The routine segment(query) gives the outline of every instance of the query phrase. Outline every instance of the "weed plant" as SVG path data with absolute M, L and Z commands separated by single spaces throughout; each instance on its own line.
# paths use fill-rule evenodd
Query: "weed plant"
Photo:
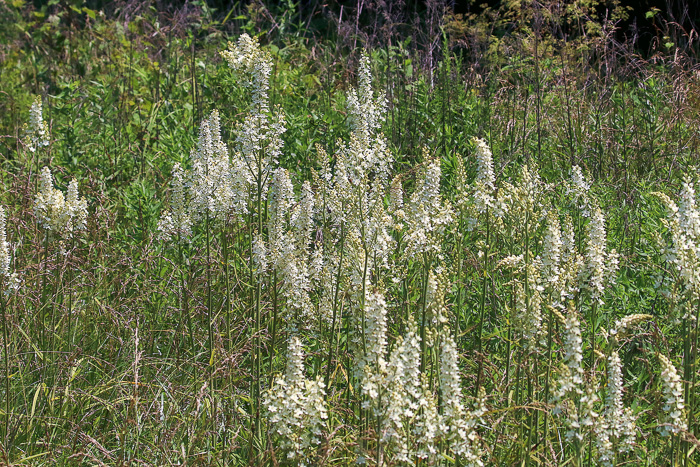
M 3 190 L 0 205 L 0 312 L 2 317 L 1 464 L 16 465 L 245 465 L 697 465 L 699 416 L 698 369 L 700 217 L 696 189 L 700 88 L 692 33 L 658 15 L 660 46 L 644 60 L 632 42 L 616 43 L 616 22 L 626 17 L 617 7 L 607 16 L 579 3 L 562 12 L 552 1 L 461 16 L 430 1 L 422 12 L 383 5 L 336 9 L 334 3 L 304 11 L 297 3 L 279 11 L 260 2 L 219 12 L 199 1 L 175 10 L 155 3 L 124 2 L 99 11 L 79 2 L 35 7 L 13 2 L 0 4 L 0 147 Z

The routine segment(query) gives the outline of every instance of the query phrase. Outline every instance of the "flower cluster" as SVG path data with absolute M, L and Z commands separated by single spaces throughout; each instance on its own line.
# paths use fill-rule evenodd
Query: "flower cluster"
M 387 328 L 387 318 L 386 303 L 383 295 L 378 292 L 367 292 L 364 307 L 364 318 L 365 340 L 364 351 L 360 353 L 356 364 L 362 371 L 362 377 L 363 393 L 368 396 L 366 407 L 375 402 L 381 389 L 382 377 L 386 371 L 386 363 L 385 358 L 387 346 L 386 336 Z
M 73 178 L 69 184 L 66 196 L 53 186 L 53 177 L 49 168 L 45 167 L 41 170 L 40 183 L 40 189 L 35 198 L 34 211 L 40 225 L 46 229 L 54 232 L 63 238 L 70 238 L 76 230 L 85 229 L 87 217 L 87 200 L 79 197 L 77 181 Z
M 682 383 L 675 367 L 667 357 L 661 354 L 657 354 L 662 369 L 661 376 L 664 398 L 664 404 L 663 408 L 665 416 L 658 428 L 662 436 L 667 436 L 687 430 L 687 425 L 684 418 L 684 410 L 685 406 Z
M 588 217 L 589 213 L 588 209 L 590 200 L 589 191 L 591 187 L 591 183 L 587 181 L 580 166 L 574 165 L 572 168 L 572 177 L 567 186 L 567 192 L 579 209 L 583 210 L 584 217 Z
M 476 410 L 468 413 L 463 404 L 461 383 L 459 375 L 458 358 L 456 345 L 450 334 L 444 333 L 440 357 L 440 366 L 439 370 L 441 387 L 443 412 L 440 425 L 442 437 L 454 454 L 458 455 L 465 466 L 478 466 L 483 465 L 481 460 L 482 452 L 475 426 L 484 414 L 483 401 L 483 396 L 478 399 Z
M 241 162 L 238 168 L 247 173 L 247 178 L 257 184 L 260 191 L 266 192 L 266 182 L 276 166 L 283 144 L 281 137 L 286 130 L 284 117 L 279 107 L 270 111 L 268 91 L 270 76 L 272 69 L 272 58 L 269 53 L 260 48 L 257 40 L 243 33 L 236 44 L 229 43 L 228 50 L 221 52 L 222 56 L 251 93 L 253 107 L 237 130 L 235 159 Z
M 252 93 L 254 107 L 256 112 L 262 114 L 268 110 L 268 100 L 269 80 L 272 69 L 272 58 L 269 53 L 261 49 L 257 40 L 244 33 L 239 38 L 236 44 L 229 42 L 228 46 L 228 50 L 221 52 L 221 55 L 231 68 L 244 80 L 244 84 Z
M 666 195 L 662 193 L 655 193 L 666 205 L 669 211 L 669 218 L 664 222 L 670 231 L 673 245 L 670 257 L 675 264 L 688 291 L 696 297 L 700 295 L 700 215 L 696 206 L 696 196 L 693 184 L 687 178 L 683 183 L 678 205 Z
M 8 291 L 19 288 L 19 279 L 17 274 L 11 271 L 11 258 L 10 245 L 7 241 L 6 232 L 6 216 L 4 208 L 0 205 L 0 278 L 4 283 L 7 292 Z
M 596 428 L 596 443 L 598 450 L 598 460 L 601 465 L 610 466 L 614 465 L 616 455 L 632 451 L 636 437 L 636 427 L 635 422 L 636 418 L 629 407 L 624 408 L 622 398 L 623 394 L 622 365 L 618 352 L 613 351 L 608 360 L 608 373 L 607 396 L 605 402 L 605 409 L 599 424 Z
M 445 230 L 452 222 L 454 218 L 454 214 L 448 201 L 443 199 L 440 193 L 441 170 L 439 161 L 431 160 L 423 172 L 423 176 L 418 179 L 416 189 L 411 196 L 407 212 L 407 255 L 412 256 L 427 253 L 439 253 L 441 249 L 441 238 Z
M 215 110 L 200 125 L 197 147 L 191 151 L 189 163 L 191 169 L 185 170 L 178 162 L 173 166 L 171 184 L 172 190 L 170 208 L 162 213 L 158 225 L 159 237 L 164 240 L 175 239 L 180 242 L 189 241 L 194 223 L 206 219 L 226 224 L 231 216 L 241 215 L 247 212 L 247 194 L 249 182 L 238 158 L 230 158 L 228 149 L 221 136 L 219 112 Z
M 297 337 L 292 337 L 289 342 L 287 367 L 285 376 L 277 378 L 272 388 L 265 392 L 263 399 L 263 404 L 277 448 L 285 452 L 289 460 L 299 462 L 304 466 L 309 456 L 322 440 L 325 421 L 328 417 L 325 399 L 325 389 L 320 377 L 315 380 L 308 380 L 304 377 L 303 350 L 301 342 Z
M 6 239 L 6 216 L 4 208 L 0 205 L 0 275 L 4 276 L 8 276 L 10 273 L 10 265 L 11 261 L 10 246 Z
M 400 462 L 410 462 L 414 454 L 412 424 L 422 412 L 420 407 L 426 407 L 428 403 L 423 390 L 420 369 L 420 338 L 417 333 L 415 323 L 411 322 L 407 333 L 404 339 L 399 339 L 389 359 L 387 381 L 385 386 L 387 393 L 386 398 L 388 402 L 383 411 L 384 415 L 383 431 L 381 440 L 394 454 L 394 460 Z M 423 446 L 430 440 L 423 439 Z
M 589 290 L 592 300 L 602 303 L 602 299 L 606 285 L 611 285 L 615 283 L 615 275 L 618 269 L 619 255 L 614 249 L 607 253 L 607 239 L 605 225 L 605 221 L 601 208 L 596 206 L 593 210 L 587 230 L 588 236 L 585 256 L 586 260 L 585 275 L 582 279 L 585 287 Z
M 567 427 L 566 440 L 582 441 L 584 436 L 581 430 L 582 425 L 589 427 L 593 425 L 598 415 L 592 408 L 595 401 L 595 395 L 591 390 L 584 394 L 584 372 L 582 366 L 582 342 L 580 324 L 573 308 L 566 317 L 561 316 L 564 326 L 564 364 L 559 376 L 558 385 L 553 394 L 553 399 L 555 403 L 554 414 L 565 412 L 567 416 L 566 423 Z
M 190 239 L 192 232 L 192 220 L 188 203 L 188 196 L 185 178 L 185 173 L 180 164 L 176 163 L 172 169 L 172 178 L 171 183 L 172 191 L 170 203 L 170 209 L 163 212 L 157 226 L 158 234 L 159 238 L 166 240 L 174 237 L 180 242 Z
M 42 102 L 40 97 L 36 97 L 30 109 L 30 118 L 28 126 L 26 128 L 26 134 L 28 138 L 27 148 L 33 153 L 41 148 L 49 145 L 49 132 L 47 122 L 43 120 L 42 109 Z

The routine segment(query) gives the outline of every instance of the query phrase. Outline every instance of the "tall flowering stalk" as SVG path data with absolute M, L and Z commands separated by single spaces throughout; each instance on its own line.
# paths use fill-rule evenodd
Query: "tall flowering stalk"
M 493 217 L 505 231 L 504 239 L 511 245 L 510 250 L 511 255 L 500 262 L 515 268 L 511 281 L 512 297 L 509 308 L 510 312 L 509 341 L 519 342 L 521 350 L 515 354 L 518 361 L 516 368 L 514 382 L 515 403 L 520 404 L 527 387 L 527 398 L 539 398 L 532 389 L 538 383 L 539 361 L 538 355 L 542 339 L 546 333 L 546 328 L 542 326 L 542 307 L 545 302 L 543 283 L 548 279 L 541 276 L 541 271 L 546 269 L 542 264 L 542 259 L 535 256 L 537 249 L 536 234 L 540 229 L 541 221 L 546 219 L 544 212 L 547 186 L 542 182 L 536 169 L 524 164 L 515 183 L 504 182 L 498 192 L 496 205 L 500 210 L 499 215 Z M 538 413 L 527 414 L 529 429 L 529 442 L 533 442 L 532 437 L 537 435 Z M 553 266 L 554 258 L 544 260 L 550 263 L 547 267 Z M 506 369 L 506 379 L 510 378 L 509 369 Z M 526 357 L 528 362 L 525 366 L 521 364 Z M 525 373 L 522 369 L 527 371 L 527 379 L 523 378 Z
M 352 368 L 353 380 L 346 389 L 348 408 L 352 405 L 353 384 L 359 388 L 369 379 L 364 376 L 369 321 L 368 313 L 377 311 L 372 303 L 366 304 L 367 299 L 374 300 L 370 290 L 381 289 L 384 274 L 391 271 L 389 257 L 397 244 L 391 234 L 396 224 L 396 205 L 396 184 L 392 203 L 387 210 L 385 199 L 390 198 L 389 175 L 394 160 L 381 129 L 386 113 L 386 100 L 383 94 L 374 92 L 369 56 L 363 53 L 358 68 L 358 83 L 347 94 L 347 105 L 350 139 L 342 143 L 334 156 L 335 162 L 332 171 L 328 163 L 328 155 L 320 148 L 319 155 L 324 162 L 324 168 L 316 179 L 317 191 L 316 212 L 325 227 L 323 231 L 324 254 L 329 261 L 323 261 L 333 266 L 332 280 L 325 282 L 324 289 L 332 292 L 332 305 L 323 307 L 330 310 L 331 317 L 329 342 L 336 342 L 336 325 L 338 311 L 345 310 L 340 319 L 346 334 L 346 349 L 348 356 L 355 356 L 347 361 L 347 367 Z M 371 415 L 368 407 L 359 409 L 357 417 L 369 423 Z M 330 386 L 330 366 L 333 349 L 331 345 L 328 355 L 328 377 Z M 348 301 L 347 306 L 339 304 L 344 298 Z
M 688 177 L 683 182 L 682 187 L 677 204 L 664 193 L 655 193 L 666 205 L 669 212 L 665 224 L 671 235 L 672 247 L 670 251 L 670 257 L 678 272 L 679 282 L 682 286 L 689 303 L 683 316 L 684 338 L 684 354 L 683 358 L 686 402 L 689 408 L 687 412 L 687 425 L 691 431 L 695 429 L 694 417 L 696 410 L 696 389 L 698 381 L 697 369 L 700 326 L 700 212 L 697 207 L 697 197 L 694 185 Z
M 7 312 L 7 297 L 11 291 L 16 290 L 19 286 L 19 280 L 16 273 L 11 272 L 11 257 L 10 246 L 7 241 L 6 228 L 6 216 L 4 208 L 0 205 L 0 311 L 2 312 L 3 328 L 3 346 L 5 377 L 5 445 L 8 445 L 10 433 L 9 431 L 10 417 L 10 403 L 11 399 L 10 386 L 9 355 L 9 335 L 8 328 L 9 318 Z
M 412 431 L 412 427 L 420 413 L 421 407 L 427 405 L 426 393 L 423 389 L 420 367 L 420 341 L 414 321 L 409 321 L 408 330 L 403 339 L 399 339 L 389 359 L 387 373 L 386 389 L 387 393 L 386 398 L 387 402 L 383 411 L 384 420 L 381 441 L 392 455 L 386 461 L 410 462 L 415 452 Z M 429 439 L 423 439 L 424 449 L 426 443 Z
M 495 178 L 492 153 L 485 140 L 474 137 L 471 142 L 476 146 L 475 155 L 477 162 L 477 174 L 470 201 L 465 200 L 465 194 L 460 195 L 458 204 L 461 205 L 460 215 L 463 216 L 465 211 L 468 213 L 467 230 L 475 230 L 479 219 L 483 219 L 485 227 L 485 238 L 479 250 L 479 257 L 483 259 L 483 269 L 479 310 L 478 339 L 477 343 L 478 347 L 479 368 L 475 390 L 479 391 L 481 383 L 481 376 L 483 364 L 481 355 L 483 346 L 482 337 L 485 317 L 486 297 L 490 279 L 489 267 L 490 249 L 493 242 L 492 216 L 499 215 L 501 210 L 499 206 L 503 205 L 497 197 L 495 187 Z
M 594 410 L 594 406 L 598 399 L 591 384 L 585 384 L 584 379 L 582 345 L 580 322 L 573 307 L 569 307 L 566 318 L 555 309 L 551 309 L 564 326 L 563 344 L 564 348 L 564 361 L 559 373 L 558 381 L 553 392 L 554 416 L 563 412 L 566 416 L 565 425 L 567 429 L 565 435 L 566 441 L 574 443 L 577 462 L 580 462 L 582 453 L 581 449 L 585 434 L 584 429 L 591 430 L 600 415 Z
M 254 211 L 250 213 L 252 224 L 253 215 L 256 216 L 256 229 L 250 228 L 262 236 L 264 224 L 264 204 L 266 200 L 270 179 L 277 167 L 283 144 L 281 137 L 286 130 L 284 116 L 280 108 L 271 109 L 269 103 L 269 83 L 272 70 L 272 58 L 268 51 L 261 49 L 256 39 L 243 33 L 236 43 L 228 43 L 228 49 L 220 53 L 252 97 L 252 105 L 244 120 L 236 130 L 236 142 L 235 153 L 245 171 L 247 179 L 252 186 Z M 262 348 L 261 334 L 262 320 L 262 274 L 255 275 L 251 266 L 251 279 L 255 284 L 252 333 L 254 339 L 252 400 L 260 400 L 260 391 Z M 261 430 L 259 404 L 254 407 L 256 432 L 259 436 Z M 250 257 L 252 258 L 252 243 Z
M 598 307 L 603 304 L 603 296 L 607 287 L 615 284 L 619 260 L 619 254 L 613 249 L 607 252 L 607 236 L 604 216 L 599 206 L 594 206 L 591 212 L 591 217 L 587 227 L 587 241 L 585 253 L 585 266 L 581 272 L 581 288 L 587 291 L 591 299 L 591 326 L 590 330 L 591 366 L 595 361 L 596 336 L 598 319 L 597 315 Z
M 483 394 L 478 398 L 476 410 L 469 412 L 465 409 L 462 394 L 461 379 L 459 375 L 458 355 L 456 344 L 448 332 L 443 332 L 443 337 L 440 355 L 439 370 L 442 401 L 442 413 L 440 418 L 441 438 L 447 449 L 458 457 L 462 465 L 471 466 L 479 466 L 483 465 L 481 458 L 483 454 L 475 428 L 485 411 L 483 405 Z
M 440 254 L 442 249 L 441 243 L 443 234 L 447 228 L 454 220 L 454 212 L 449 202 L 443 198 L 440 192 L 441 168 L 438 160 L 431 160 L 424 169 L 422 175 L 417 181 L 416 189 L 410 198 L 406 214 L 407 233 L 406 238 L 407 245 L 406 252 L 409 258 L 417 256 L 421 260 L 423 269 L 421 314 L 421 356 L 422 368 L 424 368 L 426 356 L 425 351 L 425 333 L 427 313 L 429 280 L 433 258 Z
M 618 352 L 614 350 L 608 358 L 608 371 L 607 394 L 605 401 L 605 408 L 596 428 L 596 443 L 598 451 L 598 461 L 600 465 L 609 466 L 615 465 L 617 456 L 632 451 L 636 437 L 636 427 L 635 422 L 636 418 L 629 407 L 624 407 L 622 398 L 623 394 L 622 365 Z
M 43 118 L 42 102 L 41 97 L 37 96 L 32 104 L 29 114 L 29 121 L 25 128 L 25 133 L 27 140 L 27 147 L 33 155 L 35 162 L 35 189 L 36 191 L 39 173 L 40 155 L 41 149 L 49 145 L 49 130 L 47 122 Z
M 174 240 L 177 246 L 180 278 L 180 295 L 181 323 L 183 316 L 187 324 L 190 340 L 190 347 L 194 346 L 194 340 L 189 309 L 188 291 L 186 274 L 183 266 L 185 262 L 185 254 L 184 250 L 185 244 L 191 241 L 193 223 L 190 204 L 190 196 L 187 186 L 188 175 L 179 163 L 175 163 L 172 169 L 170 207 L 162 213 L 157 226 L 158 238 L 163 241 L 169 241 Z M 178 346 L 178 357 L 179 359 L 180 346 Z
M 66 195 L 53 186 L 53 177 L 49 167 L 43 167 L 41 174 L 41 181 L 39 191 L 35 198 L 34 211 L 40 226 L 46 230 L 45 243 L 48 247 L 49 232 L 53 232 L 60 240 L 60 251 L 66 253 L 64 240 L 73 240 L 75 231 L 86 229 L 87 211 L 87 201 L 79 196 L 77 180 L 71 179 Z M 72 290 L 69 295 L 68 324 L 68 340 L 71 340 L 72 310 Z M 69 268 L 69 276 L 68 283 L 71 284 L 73 268 Z

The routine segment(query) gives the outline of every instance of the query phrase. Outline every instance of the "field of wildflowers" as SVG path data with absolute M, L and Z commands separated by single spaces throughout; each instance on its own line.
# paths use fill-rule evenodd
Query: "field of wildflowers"
M 498 36 L 490 71 L 460 52 L 456 25 L 471 24 L 471 39 L 482 37 L 480 20 L 470 23 L 445 10 L 439 19 L 444 38 L 440 56 L 406 43 L 377 46 L 356 21 L 354 34 L 329 40 L 308 41 L 300 18 L 254 2 L 226 29 L 204 2 L 193 3 L 197 21 L 190 31 L 161 26 L 159 4 L 146 11 L 127 1 L 113 11 L 90 9 L 90 2 L 39 6 L 0 3 L 0 26 L 12 20 L 32 34 L 6 29 L 0 71 L 0 180 L 0 309 L 2 321 L 0 464 L 15 465 L 573 465 L 699 465 L 700 208 L 695 190 L 700 120 L 700 74 L 691 47 L 645 61 L 630 51 L 638 74 L 626 75 L 632 65 L 614 70 L 593 50 L 571 49 L 543 31 L 537 9 L 524 11 L 537 26 Z

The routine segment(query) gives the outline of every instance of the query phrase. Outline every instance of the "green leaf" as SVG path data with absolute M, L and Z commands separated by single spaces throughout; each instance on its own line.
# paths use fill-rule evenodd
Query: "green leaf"
M 93 10 L 86 7 L 83 7 L 82 11 L 88 15 L 88 17 L 89 17 L 94 20 L 96 17 L 96 12 Z

